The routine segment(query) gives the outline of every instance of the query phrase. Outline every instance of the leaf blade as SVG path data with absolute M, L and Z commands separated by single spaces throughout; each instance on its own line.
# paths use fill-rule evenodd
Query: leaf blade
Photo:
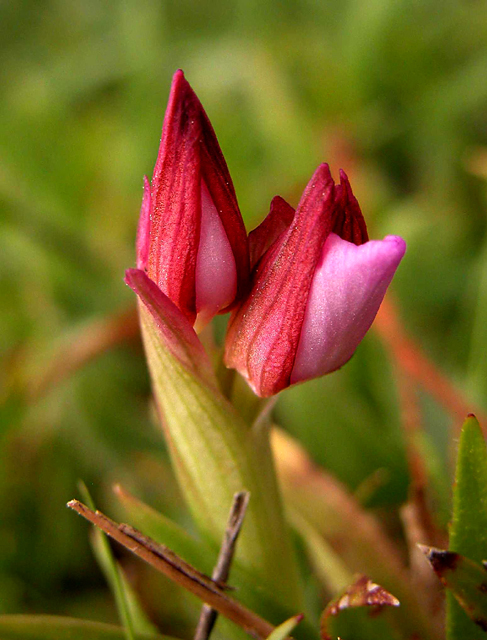
M 55 638 L 59 640 L 124 640 L 125 634 L 124 628 L 109 624 L 59 616 L 43 615 L 1 615 L 0 620 L 0 637 L 4 640 L 51 640 Z M 135 634 L 135 640 L 171 640 L 168 636 L 149 634 Z
M 449 550 L 458 553 L 478 562 L 487 558 L 487 449 L 481 428 L 475 416 L 469 414 L 463 426 L 458 452 L 453 500 L 453 516 L 450 532 Z M 447 640 L 478 640 L 479 629 L 462 608 L 450 591 L 447 597 Z
M 267 640 L 285 640 L 296 626 L 304 618 L 303 614 L 298 614 L 288 619 L 275 628 L 272 632 L 267 638 Z

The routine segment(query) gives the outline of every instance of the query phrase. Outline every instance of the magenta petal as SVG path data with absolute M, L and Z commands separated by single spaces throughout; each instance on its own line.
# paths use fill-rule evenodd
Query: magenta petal
M 334 233 L 327 238 L 312 282 L 300 339 L 290 383 L 300 382 L 329 373 L 339 368 L 349 360 L 372 323 L 394 274 L 406 250 L 406 245 L 403 239 L 397 236 L 387 236 L 383 241 L 370 241 L 358 246 L 342 239 Z
M 152 317 L 158 330 L 162 342 L 172 355 L 194 374 L 198 376 L 207 384 L 213 384 L 216 388 L 216 383 L 213 370 L 206 352 L 189 322 L 179 310 L 149 277 L 141 269 L 130 269 L 126 271 L 125 282 L 137 295 Z
M 151 188 L 147 176 L 144 176 L 144 190 L 137 231 L 136 246 L 136 264 L 138 269 L 146 270 L 147 266 L 149 251 L 150 231 L 151 197 Z

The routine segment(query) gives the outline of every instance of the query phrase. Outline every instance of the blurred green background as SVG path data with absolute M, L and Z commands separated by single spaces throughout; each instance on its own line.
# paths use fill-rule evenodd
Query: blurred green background
M 404 236 L 409 248 L 392 289 L 405 329 L 474 407 L 487 410 L 487 3 L 474 0 L 344 0 L 340 2 L 313 0 L 82 0 L 6 0 L 0 3 L 0 42 L 2 99 L 0 103 L 0 349 L 2 353 L 0 451 L 0 613 L 56 613 L 109 621 L 116 620 L 116 610 L 89 548 L 85 526 L 64 505 L 78 494 L 76 480 L 83 478 L 102 508 L 117 517 L 110 486 L 117 480 L 181 523 L 190 526 L 169 469 L 161 432 L 150 414 L 148 378 L 140 344 L 133 338 L 97 354 L 96 342 L 86 364 L 69 376 L 70 362 L 88 352 L 99 322 L 134 305 L 133 295 L 123 283 L 124 270 L 134 265 L 134 237 L 142 191 L 142 176 L 153 171 L 172 72 L 181 67 L 210 115 L 232 175 L 248 229 L 263 217 L 275 193 L 294 203 L 318 163 L 328 160 L 336 177 L 340 166 L 348 172 L 374 238 L 393 233 Z M 276 410 L 280 422 L 306 445 L 313 457 L 354 490 L 368 506 L 379 510 L 400 505 L 407 496 L 408 474 L 393 363 L 379 335 L 371 331 L 348 366 L 336 374 L 283 393 Z M 444 514 L 448 508 L 453 417 L 424 391 L 421 395 L 421 416 Z M 178 625 L 178 605 L 164 592 L 165 632 Z

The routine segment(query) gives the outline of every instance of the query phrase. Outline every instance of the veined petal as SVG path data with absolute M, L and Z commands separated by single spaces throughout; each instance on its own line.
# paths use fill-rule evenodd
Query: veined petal
M 358 245 L 368 241 L 368 234 L 366 224 L 361 211 L 360 206 L 352 191 L 350 183 L 347 176 L 343 170 L 340 170 L 340 185 L 336 187 L 337 197 L 337 211 L 333 231 L 343 239 Z
M 264 254 L 279 237 L 282 234 L 288 229 L 295 215 L 295 211 L 281 196 L 275 196 L 271 202 L 269 213 L 260 225 L 250 232 L 249 237 L 249 247 L 251 268 L 253 268 Z
M 144 176 L 144 186 L 143 197 L 139 219 L 137 230 L 136 247 L 136 264 L 138 269 L 146 270 L 149 252 L 151 215 L 151 188 L 147 176 Z
M 394 274 L 406 250 L 405 240 L 397 236 L 387 236 L 383 241 L 370 241 L 358 246 L 331 233 L 326 241 L 311 286 L 298 349 L 291 377 L 291 384 L 329 373 L 343 366 L 351 357 L 372 323 Z
M 195 321 L 197 310 L 196 271 L 201 228 L 202 190 L 207 197 L 206 202 L 218 216 L 232 252 L 236 271 L 236 297 L 241 296 L 248 283 L 249 263 L 247 238 L 230 175 L 211 124 L 198 98 L 185 79 L 182 71 L 178 71 L 174 76 L 164 122 L 160 148 L 152 180 L 152 214 L 150 246 L 148 264 L 148 274 L 184 314 L 191 323 Z M 234 303 L 233 299 L 223 301 L 225 308 Z M 226 262 L 226 257 L 222 255 L 221 260 Z
M 141 269 L 130 269 L 126 271 L 125 282 L 136 294 L 153 319 L 163 343 L 170 353 L 194 375 L 200 378 L 208 385 L 212 385 L 216 388 L 217 384 L 212 366 L 202 344 L 199 340 L 191 325 L 176 306 Z
M 159 152 L 152 179 L 152 210 L 151 235 L 148 265 L 148 275 L 192 323 L 196 317 L 195 300 L 195 271 L 200 229 L 200 196 L 201 184 L 200 161 L 201 120 L 200 115 L 201 105 L 181 71 L 177 71 L 174 76 L 164 122 Z
M 289 385 L 290 378 L 305 312 L 308 293 L 316 266 L 325 240 L 333 227 L 335 203 L 334 184 L 327 164 L 322 164 L 316 171 L 305 190 L 288 231 L 267 252 L 256 267 L 251 291 L 231 319 L 227 335 L 225 359 L 227 366 L 235 368 L 246 378 L 256 394 L 265 397 L 272 395 Z

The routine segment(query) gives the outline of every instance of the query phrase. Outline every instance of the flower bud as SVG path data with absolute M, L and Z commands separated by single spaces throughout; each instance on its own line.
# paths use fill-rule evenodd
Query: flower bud
M 405 242 L 398 236 L 387 236 L 383 241 L 369 241 L 362 213 L 345 174 L 341 172 L 341 184 L 335 185 L 327 164 L 318 168 L 305 190 L 296 212 L 280 198 L 273 200 L 269 216 L 249 237 L 251 255 L 254 267 L 250 294 L 233 313 L 227 333 L 225 359 L 227 366 L 237 369 L 247 380 L 257 395 L 264 397 L 270 396 L 293 384 L 329 373 L 343 366 L 350 358 L 372 323 L 394 274 L 405 252 Z M 265 242 L 266 230 L 271 234 Z
M 203 325 L 216 314 L 229 310 L 247 286 L 249 266 L 247 237 L 230 175 L 212 126 L 199 100 L 185 79 L 182 71 L 177 71 L 174 76 L 162 132 L 161 142 L 150 188 L 146 179 L 137 239 L 137 266 L 146 270 L 148 275 L 181 311 L 191 324 Z

